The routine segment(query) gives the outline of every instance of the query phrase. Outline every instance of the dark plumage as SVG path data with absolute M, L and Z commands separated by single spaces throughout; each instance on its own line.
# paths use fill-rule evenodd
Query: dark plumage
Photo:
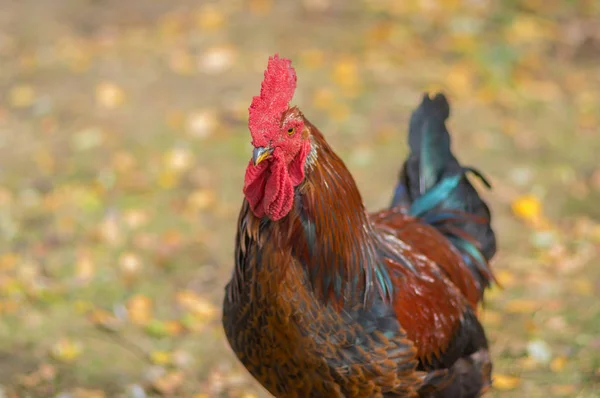
M 223 323 L 229 343 L 242 363 L 263 386 L 278 397 L 477 397 L 490 385 L 491 367 L 485 334 L 476 316 L 476 306 L 492 277 L 488 262 L 495 251 L 495 237 L 490 227 L 490 212 L 466 177 L 465 172 L 452 154 L 444 122 L 450 113 L 448 103 L 441 94 L 432 99 L 426 96 L 412 117 L 409 138 L 411 153 L 404 166 L 391 208 L 368 215 L 352 176 L 318 130 L 294 107 L 281 112 L 279 125 L 262 131 L 252 130 L 261 158 L 248 164 L 245 194 L 251 196 L 252 206 L 244 199 L 238 222 L 233 276 L 226 288 Z M 287 60 L 272 58 L 264 80 L 286 82 L 293 72 Z M 270 91 L 278 92 L 277 85 L 263 85 L 262 100 L 268 101 Z

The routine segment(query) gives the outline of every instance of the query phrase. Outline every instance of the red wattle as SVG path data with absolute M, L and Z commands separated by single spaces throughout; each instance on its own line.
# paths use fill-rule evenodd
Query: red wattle
M 306 158 L 310 150 L 310 143 L 306 141 L 300 151 L 288 167 L 280 150 L 276 148 L 271 159 L 261 162 L 256 166 L 250 161 L 246 171 L 245 182 L 243 191 L 254 214 L 260 218 L 266 215 L 275 222 L 287 215 L 293 207 L 294 187 L 302 182 L 305 174 L 304 169 Z

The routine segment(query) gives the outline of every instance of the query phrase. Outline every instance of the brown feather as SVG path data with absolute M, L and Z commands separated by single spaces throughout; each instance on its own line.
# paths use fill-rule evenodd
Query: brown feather
M 236 266 L 225 298 L 223 321 L 227 337 L 235 353 L 257 380 L 277 397 L 417 397 L 427 379 L 442 383 L 447 376 L 443 371 L 433 374 L 416 371 L 419 363 L 431 361 L 447 349 L 461 324 L 465 311 L 477 302 L 479 294 L 458 253 L 440 233 L 397 209 L 368 216 L 354 180 L 340 158 L 333 152 L 316 127 L 305 121 L 313 142 L 314 154 L 304 182 L 296 190 L 296 202 L 290 214 L 277 222 L 257 219 L 244 201 L 238 223 L 236 250 Z M 364 311 L 367 317 L 374 306 L 379 311 L 389 307 L 395 327 L 389 334 L 356 321 Z M 386 290 L 386 283 L 377 278 L 381 271 L 390 278 L 393 290 Z M 314 233 L 315 239 L 311 240 L 306 228 Z

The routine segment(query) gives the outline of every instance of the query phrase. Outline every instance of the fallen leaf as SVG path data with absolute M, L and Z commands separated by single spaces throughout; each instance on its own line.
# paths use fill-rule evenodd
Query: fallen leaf
M 172 336 L 177 336 L 181 334 L 184 330 L 184 326 L 179 322 L 174 320 L 169 321 L 165 322 L 165 330 L 168 335 L 174 337 Z
M 112 313 L 102 309 L 92 309 L 88 314 L 88 320 L 95 325 L 107 330 L 112 331 L 117 331 L 123 322 Z
M 495 373 L 493 376 L 493 388 L 503 391 L 513 390 L 517 388 L 520 384 L 520 378 L 513 376 Z
M 53 345 L 50 352 L 51 356 L 56 360 L 62 362 L 69 363 L 73 362 L 81 355 L 82 351 L 82 346 L 80 343 L 70 340 L 66 338 L 63 338 Z
M 219 123 L 218 117 L 216 111 L 209 109 L 205 109 L 192 112 L 186 116 L 185 128 L 188 135 L 195 138 L 204 139 L 212 135 L 216 130 Z
M 147 223 L 149 217 L 147 212 L 141 209 L 130 209 L 125 212 L 123 217 L 127 225 L 132 229 L 136 229 L 142 226 Z
M 150 357 L 153 363 L 157 365 L 169 365 L 171 362 L 171 353 L 164 351 L 155 351 L 150 354 Z
M 535 196 L 531 195 L 528 195 L 517 198 L 512 204 L 512 209 L 514 214 L 521 219 L 525 221 L 532 222 L 536 222 L 540 220 L 542 215 L 542 207 L 540 201 Z
M 86 252 L 83 252 L 78 254 L 76 265 L 76 277 L 82 282 L 86 283 L 90 281 L 94 277 L 95 271 L 95 265 L 90 254 Z
M 133 253 L 129 252 L 130 253 L 124 253 L 120 256 L 119 263 L 122 276 L 130 283 L 134 278 L 138 277 L 141 272 L 143 268 L 142 262 L 139 256 Z
M 235 49 L 231 46 L 218 46 L 207 49 L 199 58 L 198 64 L 200 71 L 213 75 L 221 73 L 231 68 L 235 61 L 237 55 Z
M 515 284 L 515 278 L 514 274 L 510 271 L 505 269 L 501 269 L 501 270 L 496 271 L 495 275 L 498 282 L 503 288 L 507 288 Z
M 152 320 L 153 312 L 153 307 L 151 299 L 145 296 L 141 295 L 135 295 L 128 300 L 127 305 L 127 309 L 129 314 L 129 318 L 133 324 L 140 326 L 146 325 Z
M 470 65 L 466 64 L 458 64 L 453 66 L 447 74 L 446 79 L 448 86 L 452 92 L 463 95 L 469 95 L 473 90 L 473 84 L 474 78 L 473 73 L 473 69 Z
M 193 160 L 193 156 L 189 150 L 185 148 L 176 148 L 166 153 L 165 159 L 165 166 L 170 169 L 176 172 L 182 172 L 190 168 L 192 164 Z
M 125 95 L 123 89 L 115 83 L 111 82 L 103 82 L 98 84 L 96 88 L 96 102 L 101 106 L 107 109 L 114 109 L 120 106 L 124 103 L 125 99 Z
M 197 14 L 197 24 L 202 30 L 206 30 L 210 31 L 215 30 L 221 28 L 224 24 L 226 19 L 221 10 L 217 6 L 212 4 L 209 4 L 202 7 Z
M 563 356 L 557 356 L 557 357 L 553 359 L 550 363 L 550 368 L 553 372 L 558 373 L 562 371 L 565 367 L 567 363 L 567 358 Z
M 178 303 L 187 310 L 202 318 L 209 320 L 213 319 L 217 312 L 216 307 L 209 301 L 199 296 L 195 293 L 189 290 L 185 290 L 177 293 L 176 298 Z
M 188 198 L 188 204 L 193 210 L 199 211 L 207 209 L 213 206 L 216 202 L 216 195 L 213 190 L 204 189 L 200 189 L 193 192 Z

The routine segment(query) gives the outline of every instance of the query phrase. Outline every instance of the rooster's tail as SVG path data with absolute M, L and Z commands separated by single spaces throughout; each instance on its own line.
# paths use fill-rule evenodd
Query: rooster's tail
M 493 277 L 488 263 L 495 253 L 496 249 L 495 235 L 491 227 L 491 216 L 488 208 L 468 179 L 466 174 L 471 173 L 480 178 L 486 186 L 490 187 L 485 178 L 475 169 L 461 166 L 450 149 L 450 136 L 445 124 L 450 112 L 448 101 L 443 94 L 437 94 L 432 100 L 426 93 L 421 104 L 413 113 L 411 117 L 409 133 L 409 146 L 411 152 L 403 167 L 391 206 L 403 205 L 409 207 L 411 214 L 421 218 L 441 231 L 461 253 L 482 290 L 489 285 Z

